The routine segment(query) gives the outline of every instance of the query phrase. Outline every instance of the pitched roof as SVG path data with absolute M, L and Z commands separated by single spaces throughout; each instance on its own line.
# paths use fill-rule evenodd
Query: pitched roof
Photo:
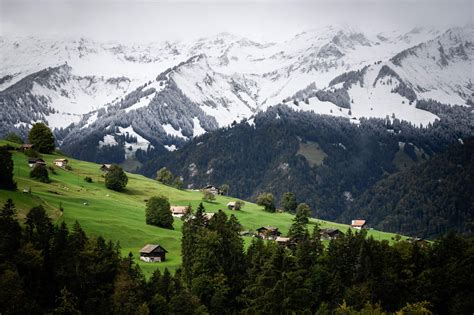
M 278 242 L 286 242 L 290 241 L 290 238 L 286 237 L 282 237 L 278 236 L 279 237 L 276 237 L 275 241 Z
M 28 163 L 45 163 L 45 161 L 43 159 L 39 158 L 29 158 L 28 161 Z
M 256 230 L 265 230 L 274 231 L 278 231 L 278 228 L 273 226 L 263 226 L 265 227 L 261 227 L 258 229 Z
M 360 227 L 365 225 L 366 224 L 366 220 L 356 219 L 357 220 L 352 220 L 352 221 L 351 225 L 356 227 Z
M 237 202 L 233 201 L 235 202 L 228 202 L 227 206 L 235 207 L 235 203 Z
M 331 234 L 335 233 L 339 233 L 340 232 L 339 229 L 331 228 L 324 228 L 319 231 L 322 233 Z
M 161 248 L 164 252 L 168 252 L 164 248 L 157 244 L 146 244 L 140 251 L 140 253 L 143 253 L 148 254 L 152 252 L 158 248 Z
M 173 214 L 185 214 L 188 208 L 187 206 L 172 206 L 170 209 Z
M 55 159 L 54 162 L 68 162 L 68 160 L 63 158 L 59 159 Z
M 203 214 L 206 219 L 209 220 L 216 214 L 214 213 L 205 213 Z
M 208 185 L 202 188 L 205 189 L 215 189 L 219 190 L 219 188 L 213 185 Z

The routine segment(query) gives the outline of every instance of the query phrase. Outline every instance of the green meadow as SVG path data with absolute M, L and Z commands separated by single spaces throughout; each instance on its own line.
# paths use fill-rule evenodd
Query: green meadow
M 51 183 L 47 184 L 36 181 L 29 178 L 30 168 L 27 163 L 28 157 L 20 152 L 12 151 L 14 163 L 14 177 L 19 189 L 15 192 L 0 190 L 0 201 L 3 205 L 8 198 L 12 198 L 16 206 L 20 220 L 24 219 L 29 209 L 37 205 L 43 205 L 53 222 L 58 223 L 64 221 L 70 228 L 77 219 L 89 236 L 100 236 L 120 243 L 124 255 L 133 254 L 146 275 L 150 275 L 154 269 L 167 267 L 173 271 L 181 264 L 180 247 L 182 221 L 175 218 L 173 231 L 145 224 L 145 210 L 146 200 L 155 195 L 164 195 L 169 198 L 171 205 L 191 205 L 195 210 L 202 199 L 201 191 L 180 190 L 164 185 L 141 175 L 127 173 L 129 180 L 125 192 L 116 192 L 105 188 L 103 174 L 100 170 L 100 165 L 68 158 L 72 170 L 66 170 L 52 165 L 54 160 L 63 157 L 59 153 L 41 156 L 49 166 L 54 166 L 56 175 L 50 172 Z M 285 235 L 290 227 L 293 215 L 286 213 L 267 213 L 259 205 L 246 201 L 242 211 L 227 210 L 226 204 L 237 199 L 227 196 L 217 196 L 215 201 L 211 203 L 203 202 L 207 212 L 217 212 L 220 208 L 228 215 L 235 214 L 245 230 L 254 230 L 261 226 L 276 226 Z M 168 250 L 167 259 L 162 263 L 145 263 L 138 260 L 140 248 L 149 243 L 158 243 Z M 322 227 L 335 227 L 345 232 L 350 226 L 316 219 L 312 219 L 311 224 L 317 223 Z M 392 240 L 394 234 L 369 229 L 368 234 L 379 240 Z M 94 181 L 90 184 L 83 179 L 88 175 Z M 251 238 L 245 237 L 245 243 L 250 244 Z M 31 189 L 31 194 L 22 192 L 25 189 Z M 6 141 L 0 141 L 0 145 L 5 145 Z M 65 210 L 60 212 L 60 205 Z

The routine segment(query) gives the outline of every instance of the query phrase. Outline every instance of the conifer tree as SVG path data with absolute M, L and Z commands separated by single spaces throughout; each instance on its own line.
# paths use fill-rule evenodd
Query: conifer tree
M 21 236 L 21 228 L 16 217 L 16 211 L 15 206 L 12 199 L 8 199 L 2 209 L 0 213 L 0 259 L 5 259 L 9 256 L 13 254 L 18 248 L 20 244 Z M 8 255 L 4 258 L 3 255 Z
M 13 180 L 13 176 L 14 164 L 12 158 L 12 154 L 4 147 L 0 147 L 0 189 L 13 190 L 17 190 L 17 183 Z

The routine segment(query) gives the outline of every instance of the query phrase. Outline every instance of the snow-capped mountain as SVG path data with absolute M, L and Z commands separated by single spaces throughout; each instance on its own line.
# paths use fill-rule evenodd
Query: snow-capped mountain
M 124 45 L 112 43 L 100 43 L 88 40 L 51 40 L 35 38 L 0 38 L 0 101 L 2 105 L 0 134 L 16 128 L 24 134 L 32 122 L 42 120 L 56 128 L 68 128 L 57 132 L 65 151 L 71 151 L 80 144 L 90 152 L 81 157 L 98 160 L 91 152 L 115 146 L 127 151 L 125 155 L 130 158 L 138 147 L 143 150 L 161 147 L 173 150 L 192 137 L 252 116 L 257 112 L 284 101 L 289 105 L 302 110 L 309 110 L 324 114 L 344 116 L 356 120 L 361 117 L 395 117 L 423 125 L 432 122 L 439 117 L 414 106 L 417 99 L 434 99 L 446 104 L 461 105 L 471 104 L 473 95 L 473 26 L 445 31 L 418 28 L 406 33 L 395 32 L 367 34 L 355 29 L 328 27 L 301 33 L 286 41 L 277 43 L 261 43 L 227 33 L 188 42 L 170 42 L 141 45 Z

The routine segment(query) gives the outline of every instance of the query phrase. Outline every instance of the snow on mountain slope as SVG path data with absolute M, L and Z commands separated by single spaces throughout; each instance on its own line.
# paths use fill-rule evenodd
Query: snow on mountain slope
M 362 84 L 356 84 L 352 85 L 348 92 L 351 98 L 351 115 L 354 117 L 375 117 L 384 118 L 389 117 L 409 121 L 418 126 L 421 125 L 425 126 L 439 118 L 435 115 L 427 111 L 421 110 L 416 108 L 414 103 L 409 101 L 407 98 L 397 93 L 391 92 L 401 83 L 395 78 L 384 78 L 377 80 L 378 76 L 383 65 L 380 64 L 369 67 L 365 74 Z
M 474 55 L 474 34 L 472 25 L 464 28 L 451 29 L 431 40 L 403 51 L 388 60 L 376 62 L 357 71 L 347 72 L 333 79 L 327 88 L 319 90 L 314 85 L 298 92 L 290 99 L 303 100 L 310 100 L 309 104 L 314 104 L 315 97 L 320 101 L 327 101 L 344 108 L 350 108 L 348 115 L 355 120 L 361 117 L 396 118 L 409 121 L 417 126 L 421 125 L 425 126 L 439 118 L 431 113 L 416 107 L 416 100 L 435 100 L 445 104 L 458 105 L 472 104 L 474 93 L 472 82 L 474 81 L 473 61 Z M 323 109 L 328 106 L 321 106 Z
M 179 89 L 193 102 L 201 105 L 202 110 L 209 116 L 215 117 L 220 126 L 225 126 L 230 124 L 235 120 L 239 121 L 244 118 L 249 117 L 255 110 L 256 105 L 248 91 L 229 76 L 215 72 L 210 68 L 205 55 L 199 55 L 188 62 L 185 66 L 179 67 L 170 73 L 170 77 L 176 84 Z
M 94 147 L 109 151 L 110 143 L 121 149 L 113 152 L 118 156 L 130 157 L 138 150 L 148 150 L 148 143 L 155 148 L 177 149 L 187 140 L 208 131 L 251 116 L 285 100 L 287 105 L 296 109 L 350 118 L 357 123 L 359 117 L 394 117 L 424 125 L 435 120 L 436 116 L 415 106 L 415 100 L 431 98 L 450 104 L 464 104 L 472 98 L 472 70 L 473 44 L 471 27 L 442 31 L 418 27 L 408 32 L 364 33 L 359 30 L 345 27 L 327 27 L 301 33 L 286 41 L 275 43 L 261 43 L 227 33 L 187 42 L 171 42 L 134 45 L 123 45 L 115 43 L 100 43 L 84 39 L 0 38 L 0 102 L 13 111 L 0 113 L 0 134 L 16 128 L 23 134 L 33 121 L 46 120 L 51 127 L 63 128 L 74 122 L 58 134 L 64 149 L 71 153 L 78 147 L 84 148 L 82 159 L 101 160 L 106 154 L 92 152 Z M 123 130 L 136 136 L 126 137 Z M 122 152 L 123 148 L 130 148 L 129 152 Z
M 472 101 L 474 94 L 474 89 L 473 85 L 474 79 L 474 26 L 451 29 L 446 32 L 437 38 L 404 51 L 400 53 L 391 59 L 393 70 L 404 80 L 410 83 L 417 94 L 419 99 L 433 99 L 447 104 L 458 105 L 464 105 L 469 99 Z

